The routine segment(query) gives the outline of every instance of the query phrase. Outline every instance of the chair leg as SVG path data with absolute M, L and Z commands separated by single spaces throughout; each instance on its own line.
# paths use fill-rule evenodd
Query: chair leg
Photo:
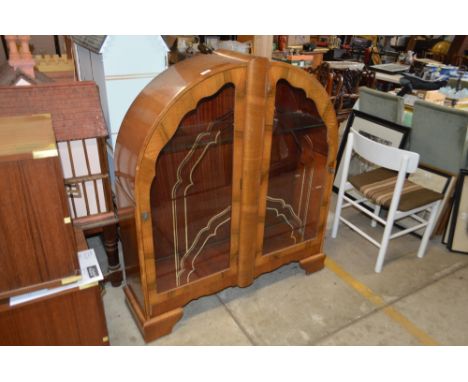
M 418 258 L 422 258 L 425 254 L 429 239 L 435 225 L 435 219 L 439 210 L 441 202 L 440 201 L 434 205 L 431 209 L 431 213 L 429 219 L 428 224 L 423 235 L 420 246 L 418 250 L 417 256 Z
M 345 193 L 340 190 L 338 194 L 338 195 L 336 207 L 333 224 L 331 238 L 336 238 L 339 226 L 341 213 L 343 201 L 344 194 Z
M 381 207 L 380 205 L 375 205 L 374 212 L 375 215 L 379 216 Z M 373 219 L 371 221 L 371 227 L 375 228 L 377 225 L 377 220 Z
M 344 164 L 340 181 L 340 186 L 338 195 L 337 202 L 332 231 L 332 238 L 336 238 L 341 215 L 342 206 L 344 198 L 345 189 L 347 184 L 347 180 L 349 168 L 350 159 L 351 159 L 354 136 L 353 134 L 349 134 L 348 141 L 347 143 L 344 157 L 342 159 Z
M 389 211 L 389 215 L 387 219 L 386 224 L 379 251 L 375 268 L 375 273 L 381 273 L 383 266 L 385 257 L 389 243 L 391 234 L 392 232 L 395 215 L 395 211 Z

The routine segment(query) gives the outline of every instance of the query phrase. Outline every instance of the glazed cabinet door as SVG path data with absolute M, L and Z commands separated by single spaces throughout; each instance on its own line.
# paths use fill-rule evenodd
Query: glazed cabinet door
M 307 256 L 317 254 L 321 248 L 321 239 L 326 218 L 323 207 L 328 201 L 331 174 L 327 165 L 329 154 L 327 135 L 327 128 L 313 100 L 308 98 L 304 90 L 293 86 L 284 77 L 272 82 L 273 88 L 267 106 L 267 117 L 263 163 L 263 173 L 268 175 L 262 179 L 260 202 L 260 216 L 257 235 L 257 262 L 260 268 L 260 273 L 289 261 L 298 260 Z
M 220 88 L 216 93 L 200 100 L 195 109 L 185 114 L 175 133 L 160 153 L 156 163 L 155 177 L 151 187 L 150 198 L 156 271 L 156 291 L 160 293 L 189 284 L 228 269 L 231 265 L 231 255 L 235 244 L 230 240 L 233 229 L 233 199 L 235 195 L 233 183 L 236 149 L 234 143 L 235 85 L 228 83 Z

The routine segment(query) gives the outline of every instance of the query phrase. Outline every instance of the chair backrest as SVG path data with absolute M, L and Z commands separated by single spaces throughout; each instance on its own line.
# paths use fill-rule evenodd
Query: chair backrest
M 347 140 L 352 142 L 352 149 L 364 159 L 381 167 L 396 171 L 400 171 L 404 160 L 406 157 L 407 165 L 405 171 L 408 173 L 413 173 L 418 168 L 419 158 L 419 154 L 409 151 L 385 145 L 372 140 L 363 136 L 353 129 L 352 128 Z
M 323 62 L 316 68 L 315 73 L 316 77 L 318 80 L 327 91 L 330 95 L 329 89 L 328 89 L 330 81 L 331 75 L 331 71 L 329 63 L 325 62 Z
M 454 173 L 458 173 L 460 168 L 464 168 L 468 163 L 468 112 L 434 104 L 424 101 L 417 100 L 414 105 L 414 109 L 410 139 L 409 150 L 420 153 L 421 161 L 432 166 Z
M 394 123 L 402 124 L 403 120 L 404 106 L 404 101 L 402 97 L 376 90 L 364 86 L 359 88 L 359 110 L 363 112 Z

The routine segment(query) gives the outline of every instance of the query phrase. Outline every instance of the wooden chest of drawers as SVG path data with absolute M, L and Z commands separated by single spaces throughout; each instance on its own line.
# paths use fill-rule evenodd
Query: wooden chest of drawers
M 77 288 L 27 303 L 12 307 L 6 305 L 0 305 L 0 346 L 8 345 L 13 346 L 26 345 L 30 346 L 39 345 L 51 345 L 55 346 L 62 345 L 72 346 L 77 345 L 85 345 L 89 346 L 100 345 L 109 345 L 109 341 L 99 285 L 95 285 L 89 288 L 81 290 Z

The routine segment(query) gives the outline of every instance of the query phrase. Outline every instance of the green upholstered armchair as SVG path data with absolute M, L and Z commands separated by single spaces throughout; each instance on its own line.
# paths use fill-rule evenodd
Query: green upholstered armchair
M 359 110 L 363 112 L 394 123 L 402 124 L 403 120 L 404 106 L 404 101 L 402 97 L 365 87 L 359 87 Z
M 414 105 L 414 110 L 409 144 L 410 150 L 420 154 L 421 161 L 435 167 L 458 174 L 460 168 L 465 168 L 468 164 L 468 112 L 461 110 L 439 105 L 433 103 L 417 100 Z

